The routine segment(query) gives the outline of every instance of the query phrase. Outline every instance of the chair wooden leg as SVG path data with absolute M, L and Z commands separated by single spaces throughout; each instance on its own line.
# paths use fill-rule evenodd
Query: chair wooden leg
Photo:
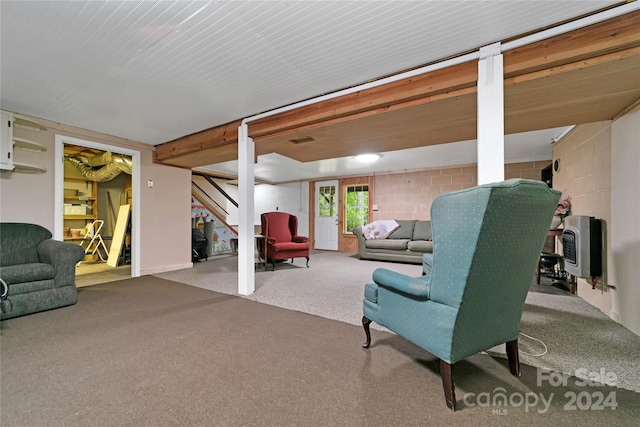
M 518 340 L 516 339 L 512 341 L 506 342 L 506 351 L 510 369 L 510 372 L 515 376 L 521 376 L 520 369 L 519 357 L 518 348 Z
M 371 342 L 370 327 L 371 320 L 369 319 L 365 316 L 363 316 L 362 321 L 366 336 L 366 342 L 361 346 L 364 348 L 369 348 Z
M 447 407 L 455 411 L 456 400 L 455 395 L 455 389 L 453 381 L 452 370 L 452 365 L 442 360 L 440 360 L 441 375 L 442 379 L 446 403 Z
M 306 257 L 306 267 L 309 268 L 309 257 Z

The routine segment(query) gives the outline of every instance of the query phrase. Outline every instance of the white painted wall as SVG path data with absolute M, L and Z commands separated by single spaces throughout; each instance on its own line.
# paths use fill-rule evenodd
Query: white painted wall
M 277 211 L 287 212 L 298 217 L 298 234 L 308 236 L 309 234 L 309 183 L 305 181 L 301 182 L 274 185 L 266 184 L 262 184 L 256 185 L 254 195 L 254 225 L 260 226 L 260 216 L 262 212 Z M 234 226 L 238 224 L 238 209 L 228 201 L 226 210 L 230 213 L 226 221 L 230 224 Z M 233 198 L 237 201 L 238 195 L 238 186 L 227 185 L 225 191 Z
M 616 286 L 613 296 L 611 317 L 640 336 L 640 191 L 640 107 L 612 123 L 611 168 L 611 222 L 610 233 L 611 249 L 610 282 Z
M 191 170 L 156 164 L 152 162 L 152 156 L 150 151 L 142 156 L 141 173 L 141 275 L 192 267 L 191 230 Z M 153 188 L 148 188 L 146 184 L 148 180 L 153 180 L 154 184 Z

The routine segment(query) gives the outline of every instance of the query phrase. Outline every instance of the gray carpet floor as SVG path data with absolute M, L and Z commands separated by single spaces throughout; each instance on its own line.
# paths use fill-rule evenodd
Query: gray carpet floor
M 458 410 L 454 413 L 446 407 L 437 362 L 433 356 L 392 333 L 374 330 L 371 349 L 361 349 L 362 327 L 150 276 L 80 287 L 78 304 L 0 322 L 1 344 L 0 422 L 3 427 L 74 426 L 364 426 L 576 426 L 589 425 L 634 426 L 640 416 L 637 393 L 609 386 L 582 386 L 572 377 L 565 384 L 553 386 L 547 380 L 539 384 L 536 369 L 522 363 L 522 377 L 512 377 L 504 359 L 477 354 L 454 365 Z M 598 395 L 612 397 L 598 407 L 594 407 Z M 508 400 L 501 405 L 489 401 L 502 394 Z
M 520 349 L 522 362 L 534 367 L 572 374 L 577 372 L 587 376 L 604 371 L 616 375 L 616 386 L 640 393 L 640 337 L 614 321 L 578 296 L 552 285 L 550 281 L 543 279 L 540 286 L 533 284 L 526 300 L 521 325 Z M 363 292 L 364 284 L 370 282 L 373 269 L 385 268 L 414 276 L 422 274 L 420 265 L 359 260 L 354 255 L 327 251 L 314 251 L 307 269 L 303 258 L 277 265 L 276 271 L 266 271 L 260 266 L 256 266 L 256 291 L 245 298 L 263 303 L 361 326 Z M 162 273 L 159 277 L 231 295 L 237 295 L 237 256 L 224 255 L 194 264 L 194 268 Z M 491 350 L 491 355 L 503 356 L 503 346 Z M 371 328 L 388 331 L 374 323 Z

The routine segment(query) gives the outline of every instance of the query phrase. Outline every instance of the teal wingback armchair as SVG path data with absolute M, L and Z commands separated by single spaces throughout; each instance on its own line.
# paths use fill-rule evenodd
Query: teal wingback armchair
M 384 326 L 439 358 L 445 398 L 448 407 L 454 410 L 456 402 L 451 365 L 476 353 L 505 342 L 511 373 L 519 376 L 518 337 L 522 310 L 528 290 L 533 280 L 537 264 L 560 194 L 540 181 L 514 179 L 441 195 L 432 203 L 431 216 L 434 248 L 425 261 L 425 274 L 416 278 L 380 268 L 373 271 L 373 282 L 365 286 L 362 321 L 366 335 L 366 342 L 363 347 L 368 348 L 371 342 L 370 327 L 371 320 Z

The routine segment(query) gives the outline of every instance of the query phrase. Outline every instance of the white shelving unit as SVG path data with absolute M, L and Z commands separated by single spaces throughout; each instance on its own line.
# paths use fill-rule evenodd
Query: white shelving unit
M 12 114 L 4 111 L 0 111 L 1 122 L 0 141 L 0 170 L 13 171 L 14 167 L 13 162 L 13 123 L 14 119 Z
M 45 173 L 46 169 L 39 166 L 23 162 L 15 161 L 14 151 L 17 150 L 36 152 L 43 152 L 48 150 L 43 145 L 34 141 L 24 138 L 14 136 L 14 127 L 22 128 L 37 132 L 46 130 L 47 128 L 35 122 L 9 112 L 1 111 L 1 123 L 0 170 L 16 173 L 23 173 L 38 174 Z

